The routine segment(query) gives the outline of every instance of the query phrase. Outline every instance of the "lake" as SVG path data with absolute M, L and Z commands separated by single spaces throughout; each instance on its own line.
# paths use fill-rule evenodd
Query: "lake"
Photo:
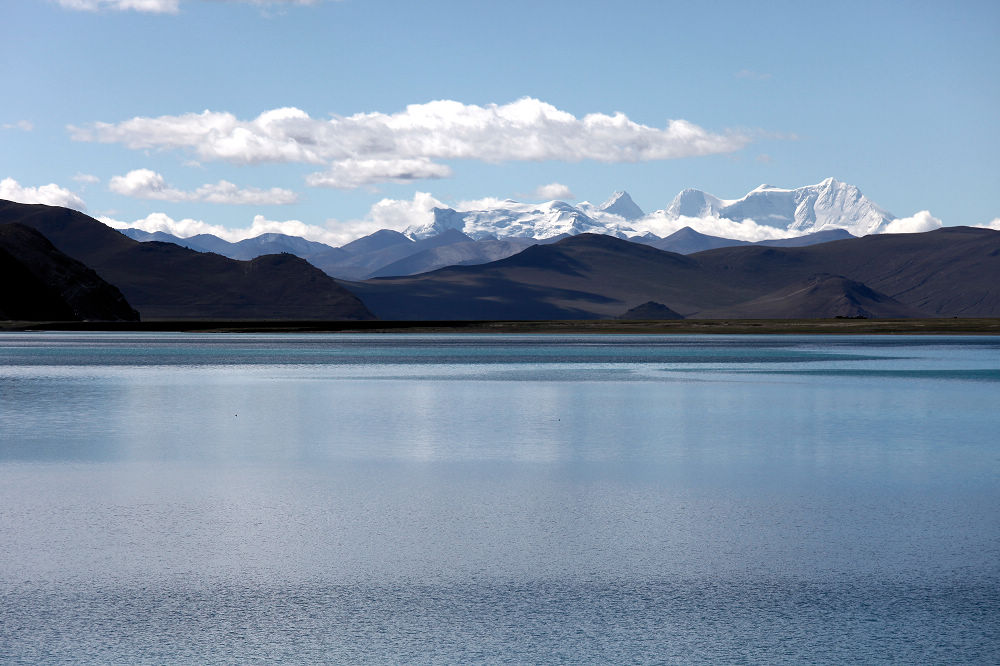
M 528 336 L 510 335 L 2 333 L 0 342 L 0 662 L 207 663 L 331 662 L 1000 663 L 1000 338 L 965 336 Z

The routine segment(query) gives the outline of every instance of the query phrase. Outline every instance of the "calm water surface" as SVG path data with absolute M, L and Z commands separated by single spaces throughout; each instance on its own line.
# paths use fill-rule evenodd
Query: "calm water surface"
M 1000 663 L 1000 337 L 718 337 L 113 334 L 0 334 L 0 662 L 228 663 L 319 662 Z

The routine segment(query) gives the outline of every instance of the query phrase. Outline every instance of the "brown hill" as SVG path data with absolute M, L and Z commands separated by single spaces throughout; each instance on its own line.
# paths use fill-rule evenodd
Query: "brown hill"
M 117 288 L 106 282 L 95 272 L 80 262 L 59 251 L 40 233 L 34 229 L 20 224 L 0 225 L 0 279 L 4 286 L 0 294 L 0 319 L 64 321 L 73 320 L 137 321 L 140 317 Z
M 828 281 L 811 294 L 818 300 L 813 312 L 830 312 L 837 298 L 895 299 L 899 307 L 883 300 L 875 316 L 950 316 L 983 317 L 1000 315 L 1000 232 L 955 226 L 927 233 L 868 236 L 803 247 L 728 247 L 684 256 L 606 236 L 583 234 L 548 245 L 535 245 L 512 257 L 484 265 L 453 267 L 405 278 L 375 279 L 349 285 L 382 319 L 580 319 L 614 317 L 648 301 L 658 302 L 688 318 L 718 316 L 722 312 L 740 313 L 726 316 L 810 316 L 790 314 L 810 309 L 802 301 L 810 292 L 801 292 L 816 273 L 840 276 L 848 282 Z M 764 315 L 766 311 L 777 312 L 774 303 L 765 297 L 781 294 L 801 300 L 785 315 Z M 880 293 L 864 297 L 864 288 Z
M 348 284 L 381 319 L 578 319 L 614 317 L 651 299 L 683 314 L 701 309 L 706 302 L 727 304 L 741 302 L 758 295 L 738 285 L 707 278 L 696 261 L 687 257 L 604 235 L 580 234 L 549 245 L 534 245 L 513 256 L 483 265 L 450 267 L 415 276 L 377 279 Z
M 79 212 L 65 208 L 0 201 L 0 224 L 20 223 L 38 230 L 59 250 L 92 268 L 103 278 L 118 287 L 132 305 L 147 319 L 372 319 L 372 315 L 357 298 L 320 270 L 292 255 L 266 255 L 250 261 L 237 261 L 215 254 L 198 252 L 169 243 L 140 243 Z
M 762 290 L 761 295 L 807 279 L 817 273 L 836 274 L 857 281 L 929 316 L 954 316 L 979 317 L 1000 315 L 1000 232 L 987 229 L 964 227 L 947 227 L 930 232 L 907 234 L 883 234 L 796 248 L 739 247 L 705 251 L 690 256 L 714 275 L 753 285 Z
M 876 291 L 861 283 L 841 276 L 826 274 L 819 274 L 752 300 L 729 307 L 702 311 L 698 316 L 705 318 L 805 319 L 822 318 L 917 318 L 927 316 L 918 310 L 900 303 L 891 297 Z
M 618 319 L 629 320 L 677 320 L 684 319 L 684 317 L 661 303 L 657 303 L 653 301 L 648 302 L 632 308 L 618 317 Z

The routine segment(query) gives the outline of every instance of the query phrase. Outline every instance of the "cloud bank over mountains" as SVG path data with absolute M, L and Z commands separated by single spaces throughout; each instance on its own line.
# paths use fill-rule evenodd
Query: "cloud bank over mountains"
M 231 242 L 236 242 L 268 233 L 278 233 L 307 239 L 336 246 L 346 243 L 343 233 L 334 232 L 328 229 L 296 220 L 277 221 L 268 219 L 262 215 L 255 215 L 250 225 L 242 228 L 233 229 L 189 218 L 175 220 L 166 214 L 157 212 L 140 219 L 129 222 L 120 221 L 108 216 L 99 216 L 98 220 L 115 229 L 135 228 L 152 233 L 162 231 L 183 238 L 187 238 L 201 234 L 210 234 Z
M 941 220 L 931 215 L 929 211 L 925 210 L 918 212 L 912 216 L 905 218 L 899 218 L 891 221 L 884 230 L 883 233 L 917 233 L 929 231 L 942 227 L 943 224 Z
M 600 207 L 585 201 L 573 206 L 561 200 L 574 197 L 568 187 L 559 183 L 542 184 L 532 194 L 537 199 L 550 199 L 541 203 L 525 203 L 493 197 L 447 203 L 426 192 L 415 192 L 411 199 L 384 198 L 375 203 L 362 218 L 345 220 L 329 219 L 323 224 L 311 224 L 298 219 L 276 220 L 257 213 L 248 226 L 232 228 L 188 217 L 177 219 L 159 211 L 133 221 L 118 220 L 113 214 L 97 215 L 98 219 L 116 229 L 135 228 L 150 232 L 162 231 L 182 238 L 208 233 L 234 243 L 266 233 L 279 233 L 338 246 L 381 229 L 403 232 L 415 238 L 432 236 L 452 227 L 476 238 L 515 236 L 544 238 L 562 233 L 608 233 L 626 238 L 649 233 L 663 238 L 687 226 L 706 235 L 753 242 L 786 238 L 829 228 L 846 228 L 857 235 L 868 233 L 914 233 L 939 229 L 944 223 L 925 209 L 903 219 L 887 215 L 877 229 L 871 229 L 869 212 L 876 206 L 862 196 L 852 202 L 858 213 L 859 227 L 842 224 L 849 209 L 842 196 L 803 197 L 813 191 L 856 191 L 856 187 L 828 179 L 819 184 L 786 191 L 762 185 L 739 200 L 723 201 L 696 190 L 682 190 L 667 207 L 646 214 L 628 198 L 627 202 L 638 214 L 634 217 L 616 214 L 623 192 L 618 192 Z M 125 195 L 163 201 L 200 201 L 221 203 L 272 204 L 294 201 L 295 193 L 275 187 L 270 190 L 241 189 L 225 180 L 189 191 L 170 187 L 159 173 L 142 168 L 111 179 L 108 188 Z M 766 218 L 724 216 L 727 209 L 745 210 L 757 200 L 772 203 L 775 192 L 785 198 L 813 201 L 814 211 L 796 207 L 796 217 L 815 220 L 816 213 L 834 215 L 835 223 L 823 222 L 806 229 L 790 218 L 780 224 Z M 54 183 L 35 187 L 23 186 L 11 177 L 0 180 L 0 199 L 63 206 L 86 212 L 87 205 L 79 195 Z M 684 214 L 684 206 L 693 195 L 728 204 L 719 210 L 707 209 L 701 213 Z M 1000 218 L 976 226 L 1000 230 Z M 92 184 L 97 179 L 89 174 L 79 174 L 79 181 Z
M 412 105 L 397 113 L 368 112 L 317 120 L 298 108 L 288 107 L 267 111 L 250 120 L 242 120 L 229 112 L 207 111 L 171 116 L 137 117 L 117 123 L 99 122 L 69 129 L 75 141 L 120 144 L 134 150 L 185 150 L 203 161 L 222 161 L 237 164 L 285 163 L 326 164 L 328 169 L 307 176 L 308 185 L 349 189 L 371 184 L 448 177 L 452 170 L 439 160 L 471 160 L 492 163 L 515 161 L 545 161 L 622 163 L 673 159 L 733 152 L 747 145 L 750 137 L 737 132 L 713 133 L 685 120 L 671 120 L 661 129 L 635 122 L 622 113 L 591 113 L 579 118 L 538 99 L 526 97 L 507 104 L 473 105 L 447 99 Z
M 328 244 L 337 247 L 381 229 L 388 229 L 401 232 L 416 223 L 424 223 L 433 220 L 433 209 L 447 206 L 428 193 L 418 192 L 409 200 L 385 198 L 373 205 L 364 218 L 355 220 L 328 220 L 325 225 L 308 224 L 299 220 L 271 220 L 262 215 L 255 215 L 249 227 L 229 228 L 199 220 L 187 218 L 176 220 L 163 213 L 153 213 L 141 219 L 132 221 L 121 221 L 109 216 L 97 217 L 100 221 L 116 229 L 135 228 L 150 232 L 161 231 L 184 238 L 199 234 L 212 234 L 230 242 L 237 242 L 266 233 L 279 233 Z

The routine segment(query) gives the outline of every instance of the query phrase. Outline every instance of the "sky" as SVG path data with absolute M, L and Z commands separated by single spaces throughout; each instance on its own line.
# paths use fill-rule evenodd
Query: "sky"
M 398 228 L 435 205 L 468 207 L 485 198 L 600 202 L 623 189 L 647 212 L 665 208 L 680 190 L 695 187 L 724 198 L 737 198 L 763 183 L 792 188 L 834 178 L 855 185 L 874 203 L 902 218 L 924 211 L 948 225 L 999 224 L 1000 200 L 1000 2 L 712 2 L 547 0 L 490 2 L 354 0 L 10 0 L 0 11 L 0 64 L 4 83 L 0 116 L 0 198 L 72 206 L 100 219 L 128 224 L 143 220 L 182 235 L 213 229 L 237 237 L 279 230 L 338 244 L 382 227 Z

